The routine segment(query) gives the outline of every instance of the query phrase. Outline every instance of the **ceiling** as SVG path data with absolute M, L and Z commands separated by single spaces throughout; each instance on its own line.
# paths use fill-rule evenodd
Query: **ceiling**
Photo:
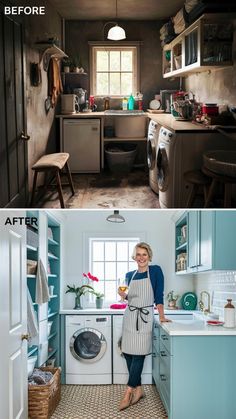
M 167 18 L 174 15 L 184 4 L 184 0 L 117 0 L 117 17 L 116 14 L 116 0 L 50 0 L 51 3 L 62 17 L 69 20 L 109 20 L 113 19 L 124 20 L 159 20 Z

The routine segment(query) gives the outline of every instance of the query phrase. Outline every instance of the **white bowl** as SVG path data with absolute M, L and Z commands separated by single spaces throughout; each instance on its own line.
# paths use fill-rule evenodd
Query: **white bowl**
M 28 373 L 28 377 L 32 374 L 35 366 L 35 364 L 37 360 L 37 356 L 33 356 L 29 357 L 27 361 Z

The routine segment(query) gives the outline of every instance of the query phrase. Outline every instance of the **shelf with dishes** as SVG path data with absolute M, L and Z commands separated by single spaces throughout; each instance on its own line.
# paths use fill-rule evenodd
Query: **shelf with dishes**
M 187 214 L 184 214 L 178 221 L 176 224 L 175 229 L 175 270 L 176 274 L 186 273 L 187 269 L 187 255 L 188 251 L 187 230 Z
M 200 72 L 233 65 L 233 23 L 231 17 L 226 14 L 207 14 L 203 15 L 173 40 L 170 44 L 166 44 L 163 49 L 163 78 L 187 76 L 190 72 Z

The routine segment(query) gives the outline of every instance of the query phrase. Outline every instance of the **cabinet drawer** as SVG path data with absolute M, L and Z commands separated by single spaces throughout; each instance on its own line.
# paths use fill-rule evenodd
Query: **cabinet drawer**
M 162 343 L 165 347 L 170 354 L 171 352 L 171 341 L 170 337 L 167 332 L 165 332 L 161 327 L 160 334 L 160 344 Z
M 159 353 L 160 357 L 163 361 L 164 362 L 169 364 L 170 362 L 170 354 L 168 350 L 162 341 L 160 343 L 160 348 Z
M 158 353 L 154 351 L 153 353 L 152 364 L 152 373 L 153 379 L 157 387 L 159 388 L 160 373 L 159 364 L 159 357 Z
M 164 399 L 164 403 L 168 411 L 169 411 L 170 403 L 170 369 L 162 359 L 160 359 L 160 391 Z

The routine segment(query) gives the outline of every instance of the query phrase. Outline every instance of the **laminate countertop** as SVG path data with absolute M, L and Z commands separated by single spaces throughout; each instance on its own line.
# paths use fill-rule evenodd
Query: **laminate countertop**
M 161 323 L 162 328 L 171 336 L 215 336 L 213 335 L 220 336 L 236 336 L 236 328 L 226 328 L 223 326 L 213 326 L 207 325 L 205 321 L 197 320 L 174 320 L 169 323 Z
M 106 314 L 104 315 L 113 314 L 124 314 L 125 309 L 116 309 L 104 308 L 100 309 L 92 308 L 85 308 L 80 310 L 72 309 L 64 309 L 60 310 L 60 314 L 63 315 L 71 314 L 80 315 L 91 315 L 89 314 L 95 315 Z M 164 309 L 165 315 L 174 315 L 172 314 L 179 315 L 190 315 L 194 313 L 195 312 L 191 310 L 187 310 L 177 309 L 176 310 Z M 155 314 L 158 314 L 157 310 L 155 310 Z

